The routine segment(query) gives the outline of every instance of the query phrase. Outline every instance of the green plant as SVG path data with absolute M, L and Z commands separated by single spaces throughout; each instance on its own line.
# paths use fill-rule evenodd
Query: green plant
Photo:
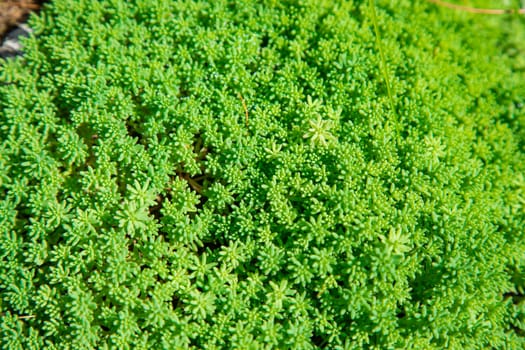
M 25 41 L 25 58 L 5 62 L 0 69 L 0 343 L 2 349 L 157 349 L 217 348 L 442 349 L 521 349 L 525 344 L 524 266 L 525 262 L 525 102 L 524 25 L 522 17 L 480 17 L 439 8 L 424 1 L 371 2 L 289 0 L 283 1 L 56 0 L 31 22 L 37 35 Z

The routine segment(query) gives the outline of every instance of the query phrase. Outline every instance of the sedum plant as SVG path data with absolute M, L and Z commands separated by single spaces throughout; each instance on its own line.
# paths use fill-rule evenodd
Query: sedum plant
M 0 345 L 1 349 L 521 349 L 525 347 L 525 29 L 523 16 L 488 17 L 450 11 L 424 1 L 245 0 L 241 1 L 54 0 L 32 23 L 37 35 L 25 41 L 25 57 L 0 64 Z

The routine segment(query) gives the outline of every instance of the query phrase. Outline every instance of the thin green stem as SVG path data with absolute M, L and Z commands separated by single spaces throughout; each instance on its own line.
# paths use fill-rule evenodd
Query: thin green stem
M 376 39 L 376 45 L 380 55 L 381 63 L 382 67 L 381 71 L 385 82 L 390 103 L 390 107 L 395 116 L 397 117 L 397 113 L 394 106 L 394 102 L 391 90 L 390 82 L 388 78 L 386 62 L 384 52 L 382 47 L 381 40 L 377 18 L 374 0 L 369 0 L 370 8 L 371 6 L 372 18 Z

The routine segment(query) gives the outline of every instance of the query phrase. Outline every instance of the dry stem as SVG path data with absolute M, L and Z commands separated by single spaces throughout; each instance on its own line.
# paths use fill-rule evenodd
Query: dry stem
M 515 9 L 486 9 L 464 6 L 455 4 L 439 0 L 427 0 L 437 5 L 461 11 L 478 14 L 500 15 L 509 14 L 525 14 L 525 8 Z

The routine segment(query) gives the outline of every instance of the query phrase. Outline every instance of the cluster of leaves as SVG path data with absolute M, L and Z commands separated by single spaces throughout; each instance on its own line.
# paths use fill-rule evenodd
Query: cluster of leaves
M 325 0 L 243 1 L 56 0 L 32 22 L 38 35 L 26 41 L 26 58 L 6 62 L 0 69 L 0 340 L 1 349 L 235 349 L 283 348 L 378 349 L 467 349 L 482 348 L 519 349 L 525 347 L 525 66 L 524 23 L 522 18 L 487 18 L 441 9 L 422 1 L 379 1 L 375 13 L 385 59 L 382 63 L 378 51 L 370 2 Z M 386 88 L 386 78 L 391 86 L 391 100 Z

